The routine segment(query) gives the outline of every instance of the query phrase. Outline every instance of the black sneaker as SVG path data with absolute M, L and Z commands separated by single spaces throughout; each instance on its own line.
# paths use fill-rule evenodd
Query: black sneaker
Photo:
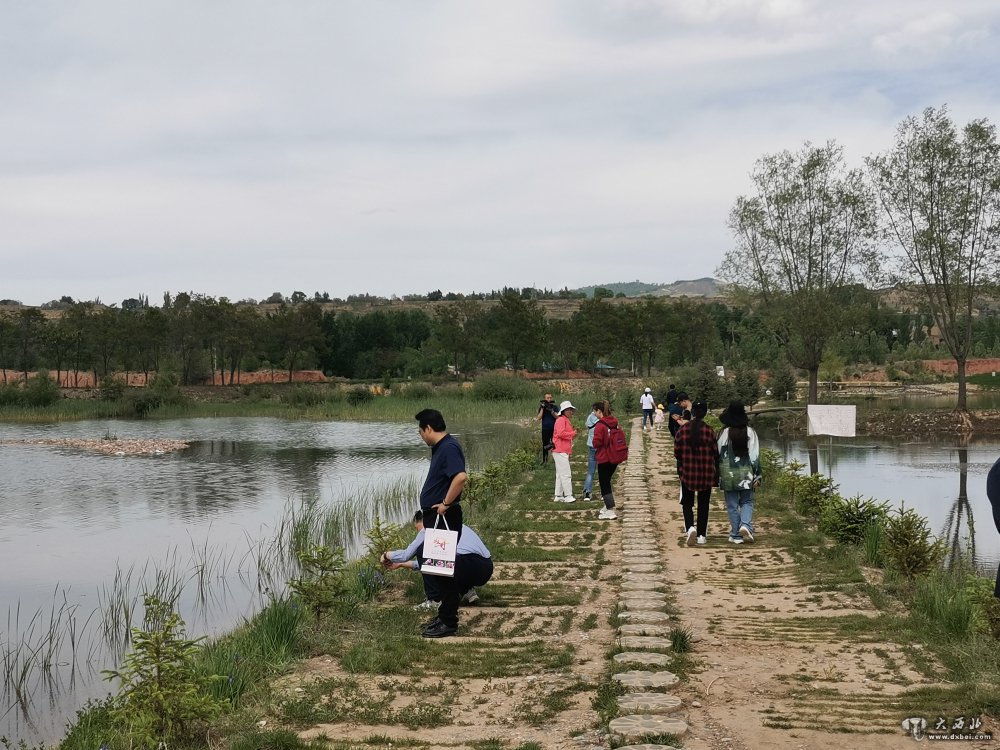
M 440 638 L 455 635 L 457 631 L 457 627 L 451 627 L 440 621 L 438 624 L 423 631 L 422 636 L 425 638 Z
M 436 617 L 432 619 L 421 624 L 421 629 L 426 630 L 432 628 L 441 623 L 440 617 Z
M 583 499 L 587 501 L 591 500 L 591 493 L 590 491 L 586 491 L 585 490 Z

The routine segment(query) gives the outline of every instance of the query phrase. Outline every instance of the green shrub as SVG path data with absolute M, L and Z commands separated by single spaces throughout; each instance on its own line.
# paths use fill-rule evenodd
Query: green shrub
M 837 487 L 830 478 L 819 474 L 807 475 L 800 474 L 799 470 L 804 467 L 800 462 L 792 461 L 783 467 L 778 476 L 777 484 L 781 494 L 789 499 L 800 513 L 814 519 L 819 520 L 823 509 L 836 495 Z
M 132 650 L 125 658 L 121 670 L 105 670 L 105 678 L 119 680 L 121 684 L 111 712 L 114 722 L 126 731 L 131 742 L 141 747 L 154 747 L 169 740 L 189 738 L 199 727 L 194 725 L 205 722 L 219 714 L 223 707 L 223 702 L 211 696 L 209 690 L 211 679 L 198 674 L 194 666 L 194 659 L 200 648 L 200 640 L 184 639 L 184 622 L 166 602 L 147 594 L 144 598 L 147 628 L 132 628 Z
M 99 398 L 104 401 L 117 401 L 123 398 L 126 390 L 126 385 L 124 381 L 111 375 L 105 375 L 100 379 L 99 386 Z
M 705 400 L 710 408 L 718 408 L 727 404 L 736 397 L 736 391 L 734 383 L 724 378 L 719 377 L 716 368 L 716 360 L 710 355 L 705 355 L 696 365 L 697 370 L 693 386 L 688 392 L 693 400 Z
M 23 391 L 18 382 L 11 382 L 6 385 L 0 387 L 0 406 L 23 406 L 25 402 Z
M 34 377 L 29 379 L 25 385 L 23 391 L 24 402 L 29 406 L 38 407 L 49 406 L 61 399 L 61 391 L 56 381 L 51 378 L 47 371 L 39 371 Z
M 304 385 L 296 385 L 284 393 L 281 398 L 281 401 L 291 406 L 302 408 L 316 406 L 324 401 L 324 396 L 322 392 L 316 388 Z
M 519 377 L 497 373 L 488 373 L 478 377 L 475 381 L 472 389 L 473 397 L 479 400 L 492 401 L 508 401 L 529 400 L 535 398 L 538 394 L 536 386 L 530 382 Z
M 858 545 L 863 541 L 866 529 L 870 526 L 883 526 L 888 516 L 889 503 L 877 501 L 872 498 L 864 499 L 859 495 L 846 499 L 838 495 L 831 495 L 821 508 L 819 528 L 839 543 Z
M 334 550 L 324 546 L 315 546 L 308 550 L 299 552 L 298 559 L 302 577 L 288 581 L 289 587 L 319 620 L 323 614 L 344 600 L 346 592 L 343 572 L 345 565 L 343 549 Z
M 912 508 L 901 508 L 896 514 L 887 516 L 884 551 L 888 564 L 910 579 L 936 570 L 942 563 L 946 550 L 943 540 L 935 540 L 925 518 L 920 515 Z
M 160 404 L 173 405 L 181 404 L 185 400 L 179 384 L 179 379 L 177 375 L 173 373 L 166 372 L 158 373 L 149 383 L 146 390 L 158 399 Z
M 353 406 L 359 406 L 367 404 L 374 400 L 374 395 L 371 390 L 365 387 L 356 387 L 348 390 L 346 397 L 347 403 Z
M 253 384 L 240 385 L 240 391 L 243 396 L 253 401 L 260 400 L 267 400 L 273 398 L 273 390 L 270 384 L 262 383 L 257 383 Z
M 797 397 L 797 377 L 787 361 L 777 365 L 770 373 L 766 386 L 771 393 L 771 398 L 778 401 L 794 401 Z
M 735 372 L 733 380 L 733 388 L 735 397 L 739 399 L 746 405 L 751 406 L 757 402 L 761 395 L 760 374 L 758 370 L 742 365 L 734 368 Z
M 124 400 L 127 413 L 139 419 L 145 418 L 149 412 L 159 408 L 161 401 L 158 395 L 154 393 L 146 391 L 129 391 Z
M 405 385 L 398 389 L 398 395 L 403 398 L 418 401 L 426 401 L 433 397 L 434 392 L 431 386 L 426 383 L 418 382 Z

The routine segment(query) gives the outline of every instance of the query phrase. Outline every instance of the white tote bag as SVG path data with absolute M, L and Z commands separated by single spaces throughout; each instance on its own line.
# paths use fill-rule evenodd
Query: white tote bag
M 455 564 L 458 536 L 458 532 L 449 529 L 446 521 L 442 515 L 438 515 L 433 528 L 425 528 L 425 536 L 422 555 L 424 559 L 420 572 L 425 574 L 448 577 L 453 577 Z M 444 521 L 444 528 L 438 528 L 438 522 Z

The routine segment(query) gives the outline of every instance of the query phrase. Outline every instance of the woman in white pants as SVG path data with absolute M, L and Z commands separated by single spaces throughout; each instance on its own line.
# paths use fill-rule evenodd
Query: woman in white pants
M 575 412 L 575 408 L 570 401 L 563 401 L 559 408 L 559 415 L 554 426 L 553 437 L 554 448 L 552 454 L 556 471 L 554 501 L 559 502 L 570 503 L 575 502 L 572 489 L 570 462 L 570 456 L 572 452 L 572 441 L 576 434 L 576 430 L 572 425 L 570 420 Z

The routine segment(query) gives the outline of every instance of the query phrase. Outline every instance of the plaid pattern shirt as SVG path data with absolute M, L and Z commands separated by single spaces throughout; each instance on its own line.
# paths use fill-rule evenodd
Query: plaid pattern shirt
M 713 429 L 701 420 L 695 420 L 680 427 L 674 439 L 674 453 L 677 463 L 677 469 L 682 485 L 692 491 L 701 491 L 710 490 L 718 484 L 718 462 L 717 439 Z M 697 447 L 692 445 L 693 430 L 700 430 L 701 443 Z

